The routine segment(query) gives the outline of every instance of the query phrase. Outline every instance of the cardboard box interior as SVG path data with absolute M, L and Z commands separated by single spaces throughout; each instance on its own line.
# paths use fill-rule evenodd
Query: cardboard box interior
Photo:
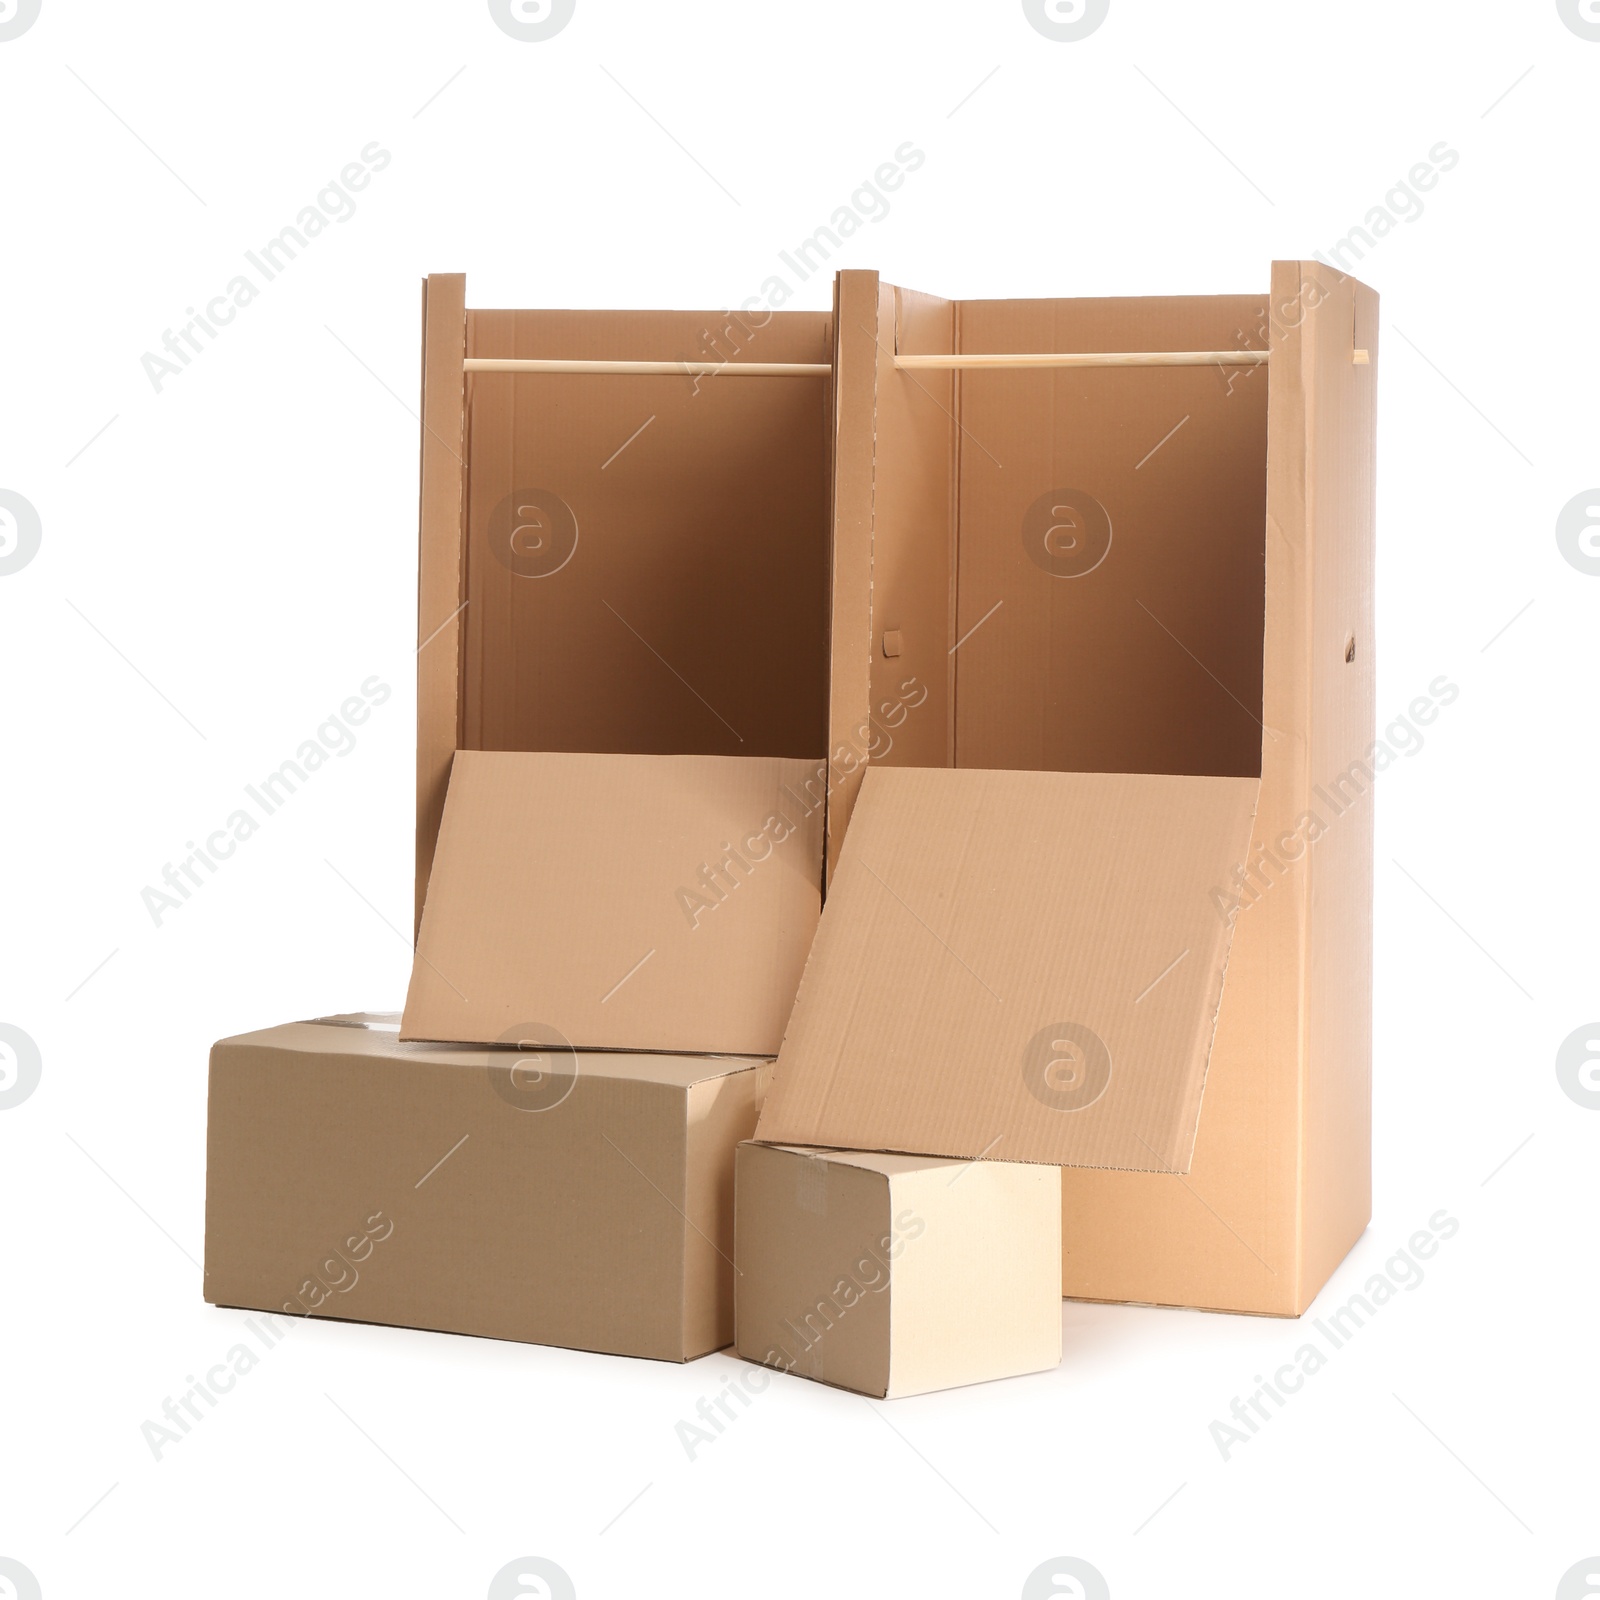
M 1369 289 L 1317 263 L 1278 262 L 1267 294 L 1165 299 L 952 302 L 889 287 L 870 272 L 842 272 L 837 285 L 839 444 L 836 452 L 830 878 L 836 885 L 864 766 L 836 761 L 871 726 L 871 766 L 1058 772 L 1260 779 L 1254 826 L 1208 897 L 1233 936 L 1189 1172 L 1064 1171 L 1066 1285 L 1068 1294 L 1292 1314 L 1301 1311 L 1364 1227 L 1370 1210 L 1371 817 L 1359 772 L 1373 740 L 1372 539 L 1377 300 Z M 959 371 L 901 369 L 896 355 L 1050 351 L 1233 350 L 1270 350 L 1270 365 Z M 771 1116 L 790 1095 L 791 1060 L 782 1058 L 760 1137 L 815 1140 L 815 1118 Z M 980 973 L 1006 942 L 967 920 L 959 954 Z M 833 1035 L 810 1068 L 824 1097 L 852 1039 Z M 1093 930 L 1057 929 L 1058 937 L 1115 940 L 1122 911 Z M 836 1118 L 830 1142 L 860 1142 Z
M 454 750 L 823 758 L 827 745 L 829 516 L 832 387 L 827 378 L 464 373 L 465 357 L 830 362 L 833 321 L 827 312 L 772 312 L 759 321 L 719 312 L 467 310 L 461 275 L 435 275 L 425 282 L 421 571 L 419 578 L 419 727 L 417 909 L 419 920 Z

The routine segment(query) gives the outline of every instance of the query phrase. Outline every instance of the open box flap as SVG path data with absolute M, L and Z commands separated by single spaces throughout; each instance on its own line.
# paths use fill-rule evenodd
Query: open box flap
M 1260 780 L 1254 778 L 873 767 L 863 782 L 757 1132 L 760 1141 L 1165 1172 L 1187 1171 L 1231 940 L 1234 873 L 1245 862 Z
M 818 762 L 765 757 L 647 756 L 458 751 L 454 758 L 400 1038 L 476 1042 L 534 1042 L 617 1049 L 775 1054 L 820 911 L 823 788 Z

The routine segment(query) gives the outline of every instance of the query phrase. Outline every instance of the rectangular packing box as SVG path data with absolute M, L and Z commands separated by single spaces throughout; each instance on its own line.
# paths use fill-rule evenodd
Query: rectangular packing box
M 205 1298 L 218 1305 L 374 1322 L 676 1361 L 688 1360 L 730 1344 L 733 1336 L 733 1174 L 735 1146 L 751 1134 L 771 1066 L 750 1059 L 454 1047 L 401 1043 L 392 1020 L 354 1017 L 289 1024 L 219 1041 L 211 1057 L 207 1162 Z
M 1266 293 L 1182 298 L 953 301 L 894 288 L 865 271 L 837 279 L 829 889 L 757 1137 L 770 1141 L 1049 1161 L 1063 1166 L 1063 1278 L 1067 1296 L 1294 1315 L 1304 1311 L 1370 1217 L 1374 421 L 1378 297 L 1317 262 L 1277 262 Z M 962 356 L 1213 351 L 1185 363 L 960 369 Z
M 966 1163 L 892 1154 L 795 1148 L 746 1143 L 737 1152 L 736 1225 L 737 1262 L 736 1309 L 737 1353 L 746 1359 L 879 1398 L 892 1398 L 1053 1369 L 1062 1355 L 1058 1172 L 1051 1167 L 994 1161 Z

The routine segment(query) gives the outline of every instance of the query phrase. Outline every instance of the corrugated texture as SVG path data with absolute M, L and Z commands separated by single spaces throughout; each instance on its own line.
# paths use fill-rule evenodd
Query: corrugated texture
M 717 1240 L 730 1237 L 733 1146 L 753 1119 L 753 1093 L 744 1098 L 745 1115 L 690 1121 L 687 1110 L 700 1085 L 739 1083 L 717 1102 L 731 1109 L 765 1072 L 764 1065 L 665 1057 L 579 1056 L 571 1090 L 542 1110 L 524 1109 L 495 1090 L 493 1074 L 505 1085 L 508 1052 L 403 1044 L 387 1033 L 359 1027 L 294 1024 L 218 1042 L 212 1051 L 207 1142 L 205 1297 L 216 1304 L 448 1331 L 678 1361 L 703 1353 L 731 1335 L 729 1275 L 704 1273 L 687 1260 L 683 1195 L 693 1196 L 696 1221 Z
M 954 684 L 958 655 L 954 653 L 955 511 L 953 494 L 956 468 L 955 377 L 952 372 L 896 370 L 894 354 L 932 354 L 955 350 L 954 303 L 884 285 L 880 293 L 876 476 L 873 501 L 873 638 L 871 692 L 877 735 L 872 754 L 873 764 L 931 766 L 951 764 L 955 710 Z M 886 654 L 885 635 L 897 635 L 897 654 Z
M 1256 779 L 875 768 L 866 778 L 790 1023 L 758 1134 L 769 1141 L 1172 1172 L 1188 1165 L 1231 933 L 1210 895 L 1245 849 L 1257 791 Z
M 1329 828 L 1308 856 L 1309 888 L 1306 1055 L 1303 1088 L 1300 1303 L 1308 1304 L 1368 1224 L 1371 1211 L 1371 1104 L 1373 809 L 1369 756 L 1376 736 L 1375 655 L 1373 595 L 1378 296 L 1365 286 L 1317 263 L 1301 267 L 1321 294 L 1309 313 L 1302 348 L 1308 398 L 1306 440 L 1309 482 L 1307 534 L 1312 605 L 1307 638 L 1311 793 L 1307 806 L 1325 814 Z M 1369 351 L 1369 365 L 1350 361 L 1351 342 Z
M 973 1164 L 903 1155 L 744 1144 L 737 1150 L 737 1353 L 751 1360 L 872 1396 L 893 1398 L 1051 1369 L 1061 1360 L 1059 1176 L 1052 1168 L 991 1161 Z
M 1176 1304 L 1284 1315 L 1303 1312 L 1364 1227 L 1370 1211 L 1371 800 L 1338 816 L 1314 792 L 1369 749 L 1372 738 L 1373 367 L 1354 366 L 1353 347 L 1375 348 L 1377 304 L 1373 292 L 1314 263 L 1278 262 L 1272 275 L 1263 716 L 1262 796 L 1248 854 L 1221 887 L 1238 900 L 1234 940 L 1192 1165 L 1183 1181 L 1071 1170 L 1063 1173 L 1065 1292 L 1072 1297 Z M 1355 661 L 1346 664 L 1343 628 L 1357 635 Z
M 462 746 L 470 749 L 822 757 L 826 748 L 829 384 L 820 378 L 477 373 L 471 379 L 468 596 Z M 471 355 L 584 359 L 827 361 L 832 321 L 826 312 L 773 313 L 760 324 L 723 311 L 472 311 Z M 507 545 L 513 525 L 525 527 L 515 562 Z M 523 495 L 534 508 L 513 520 L 509 501 Z
M 838 274 L 835 285 L 833 463 L 831 514 L 831 608 L 829 642 L 827 873 L 830 880 L 865 766 L 878 741 L 872 702 L 873 505 L 877 423 L 876 378 L 879 362 L 879 284 L 876 272 L 846 271 Z
M 814 1152 L 784 1150 L 746 1143 L 738 1146 L 736 1164 L 736 1351 L 743 1358 L 873 1396 L 887 1393 L 890 1367 L 889 1295 L 892 1225 L 889 1178 L 866 1165 L 835 1163 Z M 800 1194 L 823 1190 L 822 1203 L 797 1204 L 797 1178 Z
M 466 476 L 464 427 L 465 281 L 463 274 L 437 274 L 424 281 L 419 546 L 417 693 L 418 722 L 415 920 L 419 924 L 453 754 L 459 743 L 460 673 L 463 630 L 461 609 L 465 594 L 463 551 Z
M 823 808 L 806 790 L 821 764 L 765 758 L 551 754 L 462 751 L 456 757 L 404 1015 L 403 1038 L 490 1041 L 546 1027 L 576 1046 L 775 1054 L 819 913 Z
M 1267 380 L 1258 368 L 1194 367 L 961 373 L 959 550 L 956 766 L 1254 776 L 1260 774 L 1263 568 Z M 1265 299 L 1261 296 L 968 302 L 959 304 L 960 349 L 987 352 L 1262 348 Z
M 687 1154 L 683 1202 L 684 1310 L 683 1348 L 690 1356 L 729 1346 L 734 1337 L 735 1238 L 734 1233 L 734 1169 L 726 1154 L 752 1136 L 772 1073 L 769 1062 L 700 1080 L 686 1094 Z

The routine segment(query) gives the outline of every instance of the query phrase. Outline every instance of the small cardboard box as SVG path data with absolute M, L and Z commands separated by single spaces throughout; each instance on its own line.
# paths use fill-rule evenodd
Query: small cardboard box
M 733 1174 L 735 1146 L 752 1132 L 771 1066 L 749 1059 L 447 1047 L 400 1042 L 394 1020 L 360 1016 L 295 1023 L 219 1041 L 210 1066 L 204 1293 L 216 1305 L 382 1323 L 683 1362 L 727 1345 L 733 1336 Z
M 1294 1315 L 1303 1312 L 1370 1218 L 1374 446 L 1378 303 L 1372 290 L 1317 262 L 1276 262 L 1265 293 L 1177 298 L 952 301 L 891 287 L 870 271 L 841 272 L 836 289 L 833 612 L 826 904 L 757 1137 L 765 1141 L 1017 1158 L 1063 1165 L 1064 1289 L 1069 1296 Z M 1211 351 L 1196 362 L 956 369 L 945 357 Z
M 1054 1168 L 1002 1162 L 958 1162 L 880 1153 L 821 1150 L 745 1143 L 737 1151 L 736 1218 L 736 1352 L 746 1359 L 872 1396 L 892 1398 L 1051 1369 L 1061 1362 L 1060 1180 Z

